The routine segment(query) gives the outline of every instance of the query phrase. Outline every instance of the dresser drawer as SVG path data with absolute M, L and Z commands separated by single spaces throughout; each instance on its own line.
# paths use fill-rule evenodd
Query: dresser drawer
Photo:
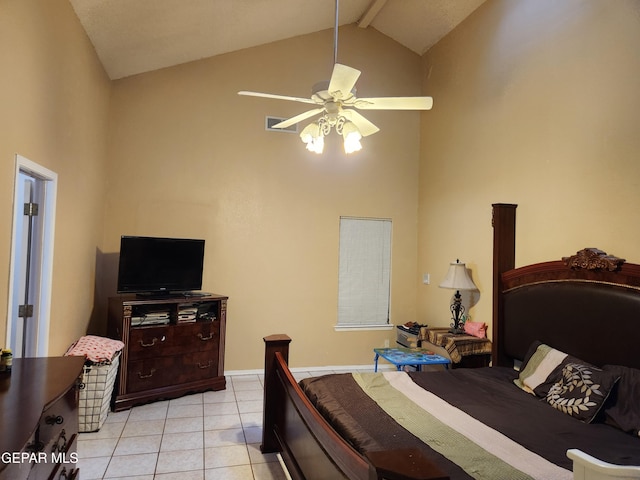
M 177 383 L 184 383 L 216 377 L 217 373 L 218 362 L 217 347 L 213 352 L 194 352 L 183 355 L 180 359 L 179 366 L 177 364 L 173 374 Z
M 78 428 L 78 418 L 77 414 L 78 392 L 75 388 L 68 390 L 64 395 L 48 408 L 44 410 L 38 426 L 37 437 L 40 442 L 46 445 L 53 444 L 59 440 L 63 431 L 72 432 L 77 432 Z
M 170 372 L 172 365 L 177 359 L 172 356 L 166 356 L 162 357 L 156 357 L 133 361 L 129 361 L 127 372 L 127 392 L 137 392 L 154 389 L 172 384 L 173 380 Z
M 205 351 L 214 349 L 219 341 L 219 321 L 208 321 L 179 325 L 155 327 L 146 327 L 132 328 L 130 333 L 129 348 L 129 357 L 131 361 L 147 358 L 180 354 L 188 348 L 189 351 Z
M 77 471 L 75 464 L 78 460 L 76 450 L 78 423 L 78 414 L 77 410 L 78 392 L 76 388 L 71 388 L 61 397 L 47 408 L 43 412 L 31 443 L 27 447 L 27 451 L 38 452 L 45 461 L 34 463 L 29 475 L 29 480 L 46 480 L 59 477 L 54 472 L 62 472 L 62 467 L 66 468 L 66 472 L 70 474 Z M 66 478 L 75 478 L 71 475 Z
M 150 358 L 163 355 L 168 345 L 172 344 L 173 332 L 173 328 L 166 326 L 158 327 L 137 327 L 131 329 L 128 346 L 129 358 L 132 360 L 146 358 Z
M 204 379 L 212 378 L 217 375 L 218 359 L 218 351 L 216 346 L 210 350 L 156 358 L 152 358 L 129 362 L 129 368 L 127 376 L 127 391 L 136 392 L 168 386 L 181 384 Z
M 178 350 L 169 352 L 171 354 L 176 354 L 188 351 L 210 351 L 218 348 L 220 333 L 220 322 L 216 320 L 214 321 L 204 321 L 181 325 L 177 325 L 174 329 L 174 342 Z
M 56 479 L 73 480 L 79 478 L 79 469 L 77 465 L 78 460 L 77 447 L 77 434 L 73 433 L 69 438 L 61 439 L 59 444 L 52 444 L 53 447 L 59 446 L 61 448 L 64 442 L 64 448 L 53 450 L 48 445 L 44 452 L 46 461 L 35 463 L 29 473 L 28 480 L 51 480 Z

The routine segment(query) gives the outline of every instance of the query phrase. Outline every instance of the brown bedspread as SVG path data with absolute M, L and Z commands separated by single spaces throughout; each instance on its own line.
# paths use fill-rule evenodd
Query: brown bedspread
M 568 448 L 577 448 L 604 461 L 617 464 L 640 465 L 640 440 L 604 424 L 585 424 L 556 410 L 541 400 L 518 389 L 512 382 L 517 372 L 507 368 L 490 367 L 481 369 L 461 369 L 438 372 L 416 372 L 408 374 L 416 384 L 432 392 L 449 403 L 517 442 L 529 450 L 570 471 L 573 464 L 565 455 Z M 302 388 L 319 410 L 342 436 L 361 452 L 403 448 L 419 448 L 426 457 L 433 461 L 453 479 L 466 479 L 473 478 L 458 466 L 427 446 L 388 415 L 360 388 L 351 374 L 337 374 L 305 379 L 301 383 Z

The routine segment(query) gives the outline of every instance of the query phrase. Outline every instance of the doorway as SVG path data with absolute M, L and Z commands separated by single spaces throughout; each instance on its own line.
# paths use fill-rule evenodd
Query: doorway
M 7 342 L 16 358 L 46 356 L 48 352 L 49 325 L 50 317 L 54 219 L 57 184 L 57 174 L 17 154 L 14 190 L 13 231 L 12 238 L 8 311 L 7 320 Z

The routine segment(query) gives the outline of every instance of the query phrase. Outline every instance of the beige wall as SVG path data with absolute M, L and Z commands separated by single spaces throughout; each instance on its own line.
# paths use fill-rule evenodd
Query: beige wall
M 195 237 L 207 239 L 203 290 L 229 295 L 226 352 L 227 370 L 262 368 L 264 335 L 287 332 L 294 340 L 291 363 L 295 366 L 367 364 L 372 362 L 372 348 L 395 336 L 395 332 L 335 332 L 337 305 L 338 226 L 340 215 L 392 218 L 393 227 L 392 321 L 403 322 L 415 319 L 419 137 L 419 112 L 367 112 L 367 117 L 381 128 L 381 132 L 363 139 L 363 152 L 345 157 L 338 135 L 329 136 L 322 157 L 306 151 L 297 134 L 264 132 L 265 115 L 288 117 L 309 109 L 305 104 L 237 96 L 237 90 L 250 90 L 309 97 L 312 84 L 330 77 L 333 62 L 331 30 L 141 75 L 114 82 L 111 110 L 105 252 L 117 252 L 121 234 Z M 359 96 L 419 95 L 421 90 L 420 57 L 375 31 L 352 26 L 341 29 L 339 61 L 364 71 L 357 85 Z M 116 254 L 106 256 L 110 273 L 110 293 L 115 290 Z
M 103 201 L 105 189 L 105 173 L 107 118 L 110 84 L 68 1 L 64 0 L 1 0 L 0 8 L 0 272 L 0 347 L 5 345 L 7 304 L 15 166 L 15 154 L 19 154 L 57 173 L 58 181 L 49 354 L 57 355 L 63 354 L 69 344 L 85 332 L 92 314 L 95 279 L 96 253 L 101 245 L 103 226 Z
M 482 295 L 472 312 L 473 320 L 491 322 L 492 233 L 491 203 L 517 203 L 517 266 L 567 256 L 585 247 L 596 247 L 636 263 L 640 262 L 637 239 L 640 235 L 640 162 L 637 157 L 640 150 L 640 90 L 637 83 L 640 76 L 640 3 L 635 0 L 604 2 L 597 0 L 489 0 L 459 27 L 424 56 L 424 92 L 435 97 L 434 111 L 423 115 L 419 207 L 419 272 L 432 272 L 433 285 L 418 287 L 418 318 L 433 324 L 446 324 L 450 292 L 436 287 L 446 273 L 447 263 L 458 257 L 469 264 Z
M 67 0 L 1 0 L 0 5 L 0 264 L 0 312 L 6 312 L 16 152 L 59 173 L 50 354 L 59 354 L 89 327 L 104 330 L 104 298 L 114 292 L 118 242 L 120 234 L 178 235 L 207 238 L 204 289 L 229 295 L 227 369 L 261 368 L 264 335 L 285 332 L 294 337 L 292 364 L 302 366 L 370 363 L 371 347 L 393 338 L 393 332 L 335 333 L 338 219 L 340 215 L 388 217 L 394 220 L 392 299 L 392 322 L 414 320 L 445 325 L 450 292 L 437 288 L 451 259 L 466 260 L 482 293 L 472 318 L 489 322 L 491 313 L 491 202 L 518 203 L 518 265 L 564 256 L 589 245 L 640 263 L 634 249 L 639 227 L 638 99 L 640 25 L 638 1 L 490 0 L 421 59 L 372 29 L 341 28 L 339 61 L 364 71 L 357 85 L 361 96 L 430 94 L 436 101 L 431 112 L 367 112 L 382 132 L 365 139 L 363 153 L 346 158 L 334 144 L 320 158 L 306 152 L 296 135 L 264 132 L 264 115 L 287 116 L 301 112 L 305 105 L 236 96 L 243 89 L 307 96 L 312 84 L 329 76 L 332 62 L 332 34 L 327 31 L 109 83 Z M 422 273 L 431 273 L 432 285 L 421 285 Z M 4 344 L 6 319 L 2 316 L 0 344 Z

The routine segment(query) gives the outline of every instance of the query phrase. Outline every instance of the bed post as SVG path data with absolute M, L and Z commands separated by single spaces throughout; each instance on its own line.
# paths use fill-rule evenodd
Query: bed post
M 493 204 L 492 223 L 494 231 L 493 248 L 493 305 L 492 328 L 492 366 L 511 366 L 504 353 L 503 336 L 503 326 L 501 320 L 503 308 L 501 292 L 502 288 L 502 281 L 501 276 L 503 272 L 515 268 L 515 244 L 516 204 Z
M 289 346 L 291 338 L 284 334 L 275 334 L 263 338 L 265 345 L 265 360 L 263 426 L 261 449 L 262 453 L 270 453 L 280 451 L 280 445 L 274 433 L 274 428 L 277 418 L 276 419 L 277 408 L 279 401 L 279 389 L 277 384 L 278 380 L 277 375 L 275 357 L 276 353 L 280 353 L 286 362 L 288 362 Z

